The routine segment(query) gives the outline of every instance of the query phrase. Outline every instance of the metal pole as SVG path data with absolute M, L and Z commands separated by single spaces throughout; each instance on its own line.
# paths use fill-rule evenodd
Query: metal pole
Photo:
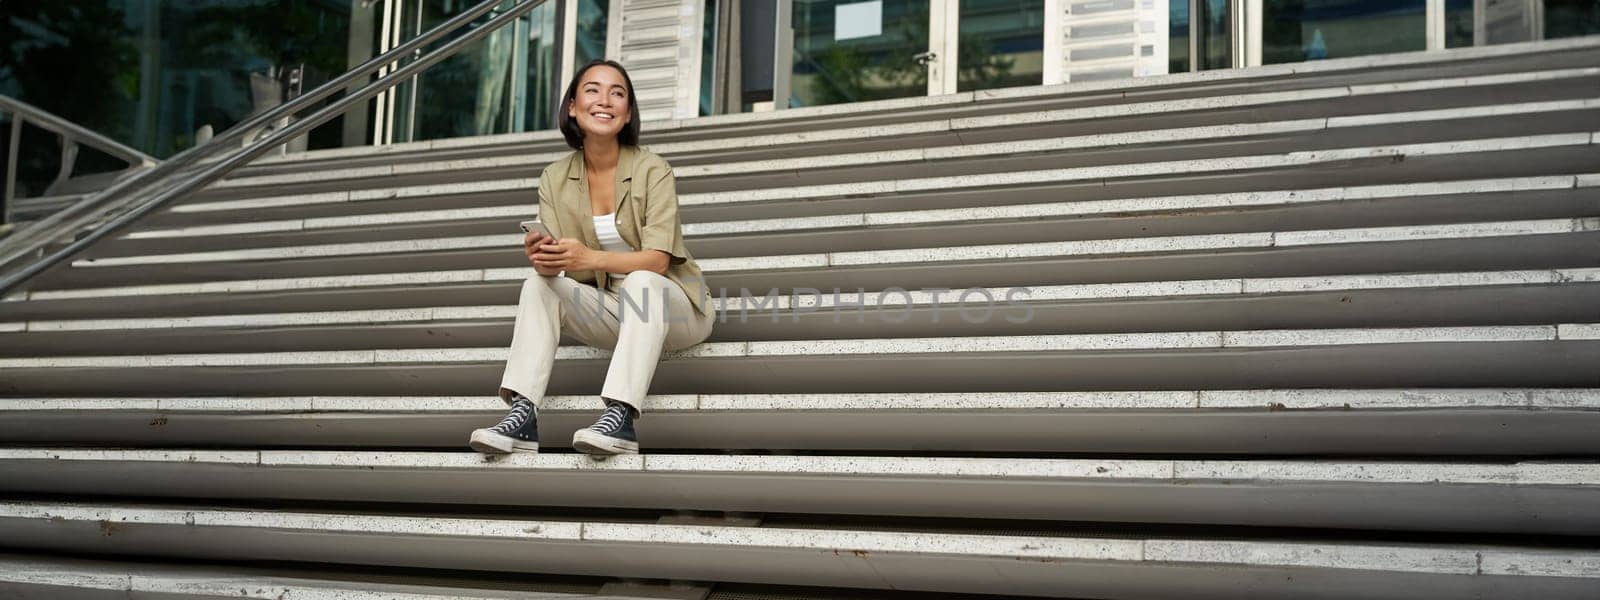
M 343 97 L 300 121 L 295 122 L 260 141 L 208 166 L 197 175 L 189 176 L 155 198 L 119 216 L 65 247 L 0 280 L 0 296 L 23 282 L 125 227 L 147 214 L 164 206 L 172 200 L 221 178 L 238 167 L 249 163 L 275 146 L 312 129 L 338 116 L 357 103 L 366 101 L 379 90 L 385 89 L 449 57 L 466 45 L 474 42 L 541 5 L 544 0 L 530 0 L 453 40 L 436 50 L 364 87 L 357 93 Z M 0 258 L 0 266 L 13 262 L 17 255 Z
M 1425 24 L 1426 30 L 1425 41 L 1425 49 L 1431 51 L 1442 50 L 1446 48 L 1446 11 L 1445 0 L 1426 0 L 1425 11 Z
M 61 149 L 58 172 L 52 186 L 58 185 L 70 178 L 74 169 L 79 147 L 75 139 L 66 135 L 60 135 Z
M 1202 59 L 1201 54 L 1200 35 L 1203 30 L 1202 22 L 1201 4 L 1202 0 L 1189 0 L 1189 42 L 1190 72 L 1197 72 L 1201 70 Z
M 20 144 L 20 133 L 26 121 L 21 113 L 13 113 L 12 125 L 9 137 L 5 187 L 3 202 L 0 202 L 0 224 L 7 224 L 12 223 L 12 206 L 15 196 L 18 156 Z
M 773 102 L 774 110 L 789 109 L 790 89 L 793 66 L 793 53 L 794 49 L 792 19 L 792 0 L 777 0 L 775 35 Z
M 155 158 L 98 133 L 78 125 L 42 109 L 10 97 L 0 95 L 0 111 L 14 114 L 20 117 L 26 115 L 32 117 L 30 123 L 34 126 L 62 136 L 87 143 L 108 154 L 133 166 L 147 165 L 159 162 Z

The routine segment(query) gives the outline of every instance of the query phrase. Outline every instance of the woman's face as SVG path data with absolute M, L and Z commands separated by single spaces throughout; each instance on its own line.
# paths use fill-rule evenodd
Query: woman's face
M 569 108 L 569 117 L 574 118 L 586 137 L 616 137 L 629 120 L 631 99 L 622 74 L 613 67 L 603 65 L 590 68 L 582 75 L 573 101 Z

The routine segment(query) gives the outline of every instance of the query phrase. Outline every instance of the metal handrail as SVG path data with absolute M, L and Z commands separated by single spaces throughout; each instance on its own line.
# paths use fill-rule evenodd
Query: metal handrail
M 62 225 L 65 215 L 50 224 L 52 231 L 42 234 L 30 227 L 28 239 L 20 242 L 20 248 L 0 257 L 0 268 L 41 251 L 62 234 L 84 226 L 101 215 L 81 215 L 91 208 L 89 200 L 103 201 L 141 182 L 147 186 L 131 191 L 131 198 L 118 203 L 118 207 L 138 205 L 102 224 L 65 247 L 0 279 L 0 296 L 29 279 L 179 197 L 219 179 L 288 140 L 344 113 L 353 105 L 366 100 L 458 52 L 461 48 L 495 31 L 543 4 L 546 0 L 525 0 L 472 30 L 308 116 L 222 158 L 185 172 L 178 169 L 200 163 L 259 127 L 299 111 L 346 88 L 350 83 L 443 37 L 480 16 L 494 11 L 505 0 L 486 0 L 468 11 L 312 90 L 272 110 L 234 126 L 207 143 L 177 155 L 137 178 L 131 178 L 60 212 L 77 209 L 80 216 L 70 224 Z M 142 192 L 158 186 L 164 187 L 147 200 Z
M 44 110 L 8 96 L 0 95 L 0 113 L 12 114 L 12 126 L 7 144 L 9 157 L 6 162 L 3 194 L 0 198 L 0 226 L 10 225 L 13 205 L 15 199 L 21 132 L 25 125 L 32 125 L 56 134 L 61 140 L 60 166 L 53 186 L 69 178 L 75 166 L 80 141 L 127 163 L 130 168 L 148 167 L 160 162 L 155 158 Z
M 7 241 L 22 247 L 22 251 L 0 256 L 0 269 L 19 258 L 37 252 L 64 233 L 79 230 L 100 216 L 84 214 L 142 183 L 153 183 L 170 177 L 172 173 L 201 161 L 234 144 L 257 129 L 278 121 L 338 92 L 357 80 L 399 60 L 493 10 L 501 2 L 486 0 L 481 3 L 425 33 L 379 56 L 375 57 L 334 79 L 288 102 L 250 118 L 228 129 L 205 144 L 198 145 L 170 158 L 153 169 L 118 183 L 36 223 L 27 231 L 14 235 Z M 117 203 L 111 210 L 123 207 L 138 199 L 138 195 L 130 193 L 125 201 Z M 0 285 L 0 294 L 6 288 Z M 0 249 L 8 244 L 0 243 Z
M 125 145 L 101 134 L 83 127 L 44 110 L 8 96 L 0 95 L 0 111 L 24 116 L 27 123 L 53 132 L 65 138 L 86 142 L 90 145 L 133 166 L 158 163 L 159 160 L 138 150 Z

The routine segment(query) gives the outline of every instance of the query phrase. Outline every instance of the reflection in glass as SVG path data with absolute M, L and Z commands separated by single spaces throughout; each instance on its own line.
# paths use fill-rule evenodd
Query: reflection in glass
M 706 116 L 714 113 L 714 102 L 715 76 L 717 59 L 716 52 L 716 40 L 719 18 L 716 0 L 705 0 L 702 7 L 703 22 L 701 45 L 700 93 L 698 115 Z
M 504 118 L 504 93 L 509 76 L 509 59 L 514 29 L 507 26 L 467 46 L 458 53 L 437 64 L 409 82 L 398 87 L 400 100 L 395 108 L 396 126 L 395 141 L 415 141 L 506 132 L 509 124 Z M 436 26 L 470 7 L 465 4 L 443 0 L 426 0 L 422 3 L 421 24 L 408 23 L 402 42 Z
M 345 71 L 351 5 L 311 0 L 193 0 L 179 3 L 148 0 L 97 0 L 22 2 L 0 0 L 0 38 L 8 41 L 0 53 L 0 93 L 12 95 L 161 159 L 193 146 L 195 131 L 205 124 L 219 132 L 251 115 L 283 101 L 291 91 L 291 74 L 303 77 L 302 89 L 310 89 Z M 309 134 L 310 148 L 335 147 L 341 143 L 338 119 Z
M 1469 47 L 1474 45 L 1474 0 L 1446 0 L 1445 27 L 1445 48 Z
M 1195 57 L 1199 62 L 1199 70 L 1219 69 L 1232 67 L 1232 50 L 1230 38 L 1230 13 L 1227 0 L 1200 0 L 1199 5 L 1200 14 L 1196 17 L 1200 24 L 1198 35 L 1199 56 Z
M 879 2 L 842 2 L 838 0 L 794 0 L 793 7 L 794 57 L 789 106 L 798 107 L 924 95 L 927 90 L 928 70 L 915 56 L 928 50 L 928 0 L 883 0 Z M 836 8 L 842 5 L 877 5 L 881 25 L 874 33 L 857 31 L 866 22 L 835 23 Z
M 1600 1 L 1592 0 L 1545 0 L 1544 15 L 1544 39 L 1551 39 L 1600 34 Z
M 1041 84 L 1043 80 L 1043 42 L 1044 0 L 960 0 L 957 83 L 958 91 L 966 91 Z
M 559 94 L 565 91 L 557 88 L 566 82 L 558 82 L 560 67 L 557 61 L 557 42 L 559 31 L 555 2 L 547 2 L 545 6 L 533 10 L 525 20 L 527 27 L 526 69 L 522 72 L 518 95 L 512 99 L 513 106 L 521 103 L 523 116 L 520 123 L 514 125 L 511 131 L 528 131 L 555 128 L 555 105 Z
M 1168 52 L 1169 60 L 1168 73 L 1180 73 L 1190 71 L 1189 48 L 1190 35 L 1189 0 L 1169 0 L 1169 18 L 1168 27 L 1169 43 Z
M 1426 46 L 1426 0 L 1263 0 L 1262 64 L 1283 63 L 1424 50 Z
M 594 60 L 604 58 L 606 46 L 609 4 L 609 0 L 578 0 L 575 46 L 575 67 L 580 67 Z
M 396 87 L 395 122 L 395 141 L 412 141 L 494 134 L 548 127 L 553 111 L 547 100 L 558 72 L 554 69 L 555 3 L 547 2 L 513 25 L 506 26 L 463 48 L 459 53 L 441 61 L 411 81 Z M 430 29 L 472 7 L 470 3 L 448 0 L 423 0 L 419 24 L 409 12 L 413 8 L 403 8 L 405 40 Z M 526 72 L 512 73 L 514 53 L 523 55 Z

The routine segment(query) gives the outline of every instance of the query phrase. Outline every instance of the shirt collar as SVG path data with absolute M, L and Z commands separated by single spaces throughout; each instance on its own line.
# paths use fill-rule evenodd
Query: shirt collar
M 631 180 L 638 151 L 638 147 L 628 144 L 619 144 L 619 155 L 617 169 L 617 181 L 627 181 Z M 569 165 L 567 177 L 572 180 L 580 180 L 585 177 L 586 167 L 582 150 L 576 150 L 574 159 Z

